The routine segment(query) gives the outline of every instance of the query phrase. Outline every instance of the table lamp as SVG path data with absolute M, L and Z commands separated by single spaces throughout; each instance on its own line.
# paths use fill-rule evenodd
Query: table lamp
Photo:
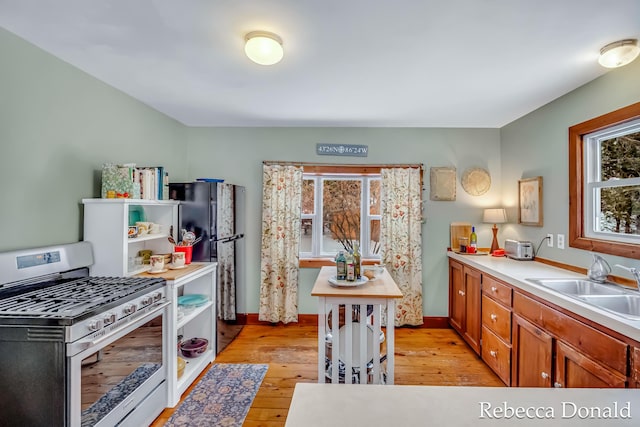
M 497 237 L 498 229 L 496 225 L 498 223 L 507 223 L 507 218 L 505 209 L 501 208 L 496 208 L 492 209 L 484 209 L 483 222 L 486 223 L 493 223 L 493 240 L 491 246 L 490 252 L 492 253 L 499 248 Z

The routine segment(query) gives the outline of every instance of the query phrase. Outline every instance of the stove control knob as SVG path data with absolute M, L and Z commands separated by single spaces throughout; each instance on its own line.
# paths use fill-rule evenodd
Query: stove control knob
M 103 328 L 103 321 L 101 320 L 94 320 L 88 323 L 88 327 L 89 331 L 97 331 Z
M 156 302 L 161 300 L 163 296 L 162 292 L 157 292 L 153 294 L 153 301 Z
M 128 315 L 133 313 L 136 311 L 137 307 L 135 304 L 130 304 L 126 306 L 123 308 L 124 314 Z
M 146 306 L 150 305 L 153 301 L 153 297 L 151 296 L 147 296 L 141 299 L 141 304 L 143 307 Z
M 109 325 L 115 322 L 116 320 L 116 314 L 114 313 L 108 313 L 104 316 L 103 320 L 104 326 Z

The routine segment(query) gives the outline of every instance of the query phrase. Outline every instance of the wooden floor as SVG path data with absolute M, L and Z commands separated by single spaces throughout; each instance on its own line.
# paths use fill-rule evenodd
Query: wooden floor
M 299 382 L 317 382 L 317 326 L 295 325 L 281 326 L 246 326 L 238 336 L 216 359 L 214 363 L 266 363 L 269 368 L 243 425 L 248 427 L 261 426 L 267 427 L 284 426 L 295 384 Z M 498 378 L 452 329 L 396 328 L 396 342 L 395 385 L 492 386 L 505 386 Z M 152 427 L 162 426 L 174 411 L 167 409 L 153 422 Z

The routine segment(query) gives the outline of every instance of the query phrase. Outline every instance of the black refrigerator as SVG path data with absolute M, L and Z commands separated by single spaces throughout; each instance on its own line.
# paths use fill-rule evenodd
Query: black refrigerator
M 177 236 L 181 238 L 182 230 L 193 231 L 197 237 L 203 237 L 193 248 L 192 261 L 217 262 L 217 334 L 216 353 L 220 352 L 232 341 L 242 328 L 244 321 L 238 318 L 239 313 L 246 312 L 244 305 L 239 303 L 244 301 L 245 283 L 245 188 L 222 182 L 197 181 L 186 183 L 170 183 L 169 187 L 170 199 L 179 200 L 178 231 Z

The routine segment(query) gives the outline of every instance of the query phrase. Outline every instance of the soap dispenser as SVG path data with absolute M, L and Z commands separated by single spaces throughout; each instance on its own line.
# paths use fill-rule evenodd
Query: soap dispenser
M 611 268 L 605 259 L 596 254 L 592 254 L 593 258 L 592 263 L 588 270 L 588 276 L 591 280 L 602 283 L 606 281 L 607 277 L 611 271 Z

